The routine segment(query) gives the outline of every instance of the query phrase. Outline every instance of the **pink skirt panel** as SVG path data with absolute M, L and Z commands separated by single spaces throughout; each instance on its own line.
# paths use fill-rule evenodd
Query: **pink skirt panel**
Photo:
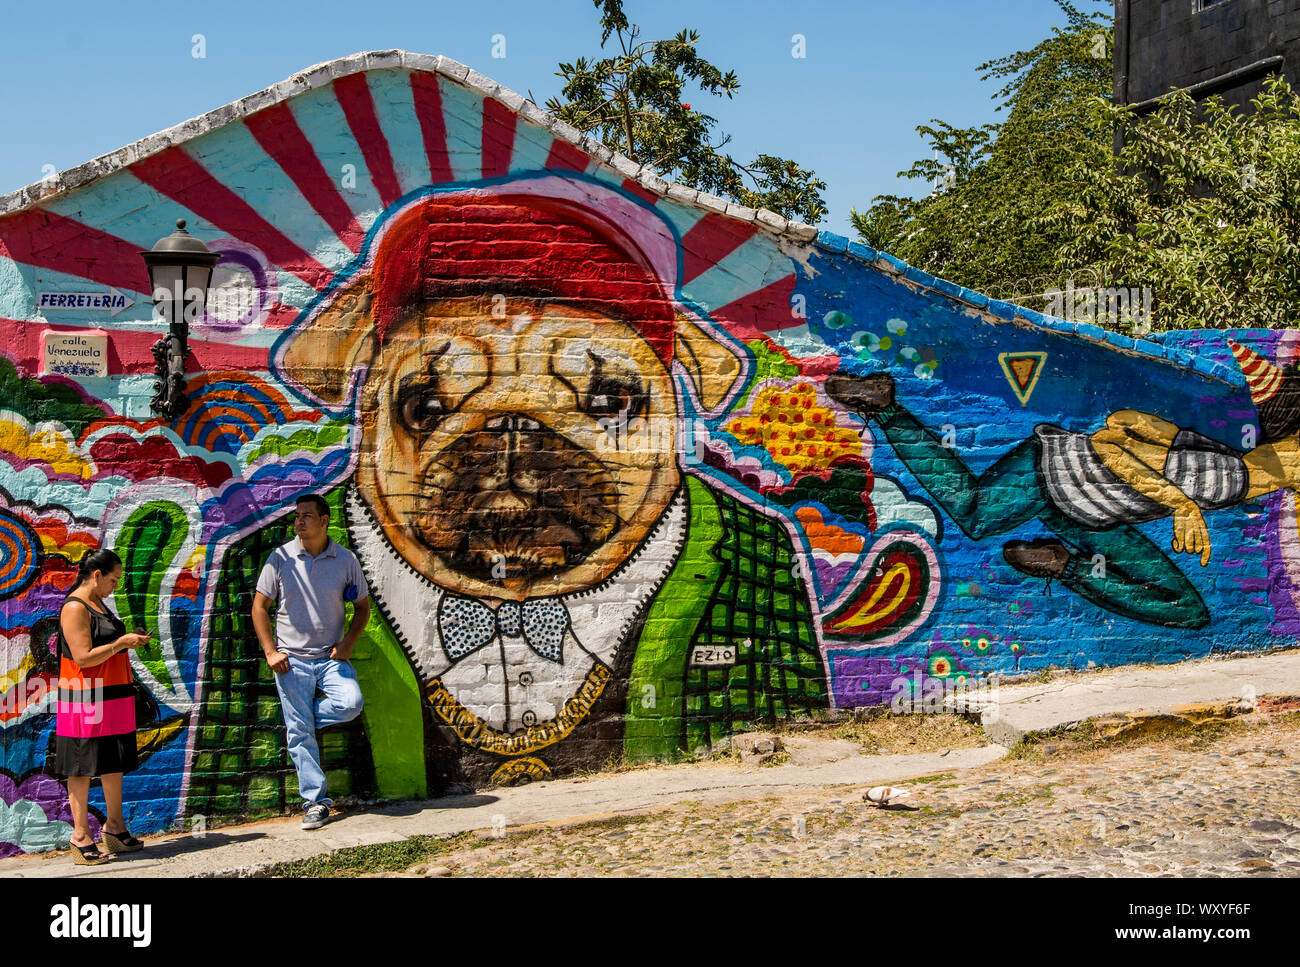
M 126 696 L 98 702 L 57 702 L 56 735 L 77 738 L 127 734 L 136 731 L 134 696 Z

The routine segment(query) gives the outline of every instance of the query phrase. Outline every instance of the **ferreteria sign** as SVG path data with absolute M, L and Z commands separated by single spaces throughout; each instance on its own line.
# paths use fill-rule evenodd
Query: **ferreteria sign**
M 108 290 L 97 292 L 40 292 L 36 308 L 42 312 L 53 311 L 68 311 L 72 310 L 91 311 L 108 310 L 111 317 L 116 317 L 119 313 L 134 305 L 135 301 L 111 286 Z

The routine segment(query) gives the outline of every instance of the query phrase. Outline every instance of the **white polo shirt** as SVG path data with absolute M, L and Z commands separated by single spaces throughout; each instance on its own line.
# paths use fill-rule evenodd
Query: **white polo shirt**
M 346 603 L 367 600 L 369 593 L 363 572 L 355 555 L 331 539 L 322 553 L 315 557 L 305 550 L 299 538 L 295 539 L 272 552 L 258 578 L 255 590 L 278 603 L 275 619 L 276 648 L 287 655 L 313 660 L 328 657 L 331 649 L 345 635 Z

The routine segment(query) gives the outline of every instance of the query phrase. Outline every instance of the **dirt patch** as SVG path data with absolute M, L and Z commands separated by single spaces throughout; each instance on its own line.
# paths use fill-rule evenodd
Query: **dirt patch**
M 1082 763 L 1096 762 L 1119 749 L 1161 748 L 1177 751 L 1197 752 L 1207 748 L 1221 738 L 1256 731 L 1265 726 L 1289 735 L 1300 731 L 1300 710 L 1272 714 L 1252 712 L 1225 719 L 1213 718 L 1201 720 L 1180 719 L 1174 716 L 1143 719 L 1138 727 L 1115 733 L 1105 719 L 1087 719 L 1068 729 L 1025 736 L 1008 754 L 1009 759 L 1032 761 L 1066 757 Z
M 858 743 L 865 755 L 941 752 L 946 750 L 980 748 L 989 744 L 989 740 L 980 727 L 963 717 L 951 714 L 930 715 L 924 714 L 908 715 L 879 714 L 852 721 L 819 727 L 818 733 L 830 738 L 851 740 Z

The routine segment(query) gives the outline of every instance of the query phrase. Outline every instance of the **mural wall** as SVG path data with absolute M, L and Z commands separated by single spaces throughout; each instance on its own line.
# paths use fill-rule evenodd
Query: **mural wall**
M 138 735 L 143 765 L 125 778 L 126 821 L 139 832 L 296 805 L 276 691 L 250 623 L 252 584 L 271 549 L 292 538 L 293 498 L 312 491 L 330 502 L 332 536 L 358 553 L 377 604 L 353 659 L 367 704 L 361 718 L 322 737 L 333 793 L 397 799 L 562 774 L 617 758 L 663 759 L 713 746 L 737 729 L 883 703 L 961 679 L 1192 657 L 1293 643 L 1300 550 L 1294 494 L 1300 407 L 1292 332 L 1193 333 L 1146 343 L 1041 316 L 938 281 L 854 243 L 666 185 L 548 119 L 514 95 L 444 59 L 390 54 L 344 59 L 0 202 L 0 856 L 63 846 L 71 830 L 65 787 L 43 770 L 55 716 L 54 616 L 84 553 L 108 546 L 126 562 L 115 610 L 156 635 L 132 660 L 159 705 L 155 723 Z M 180 219 L 221 258 L 208 311 L 192 325 L 185 411 L 168 423 L 150 413 L 158 333 L 141 253 Z

